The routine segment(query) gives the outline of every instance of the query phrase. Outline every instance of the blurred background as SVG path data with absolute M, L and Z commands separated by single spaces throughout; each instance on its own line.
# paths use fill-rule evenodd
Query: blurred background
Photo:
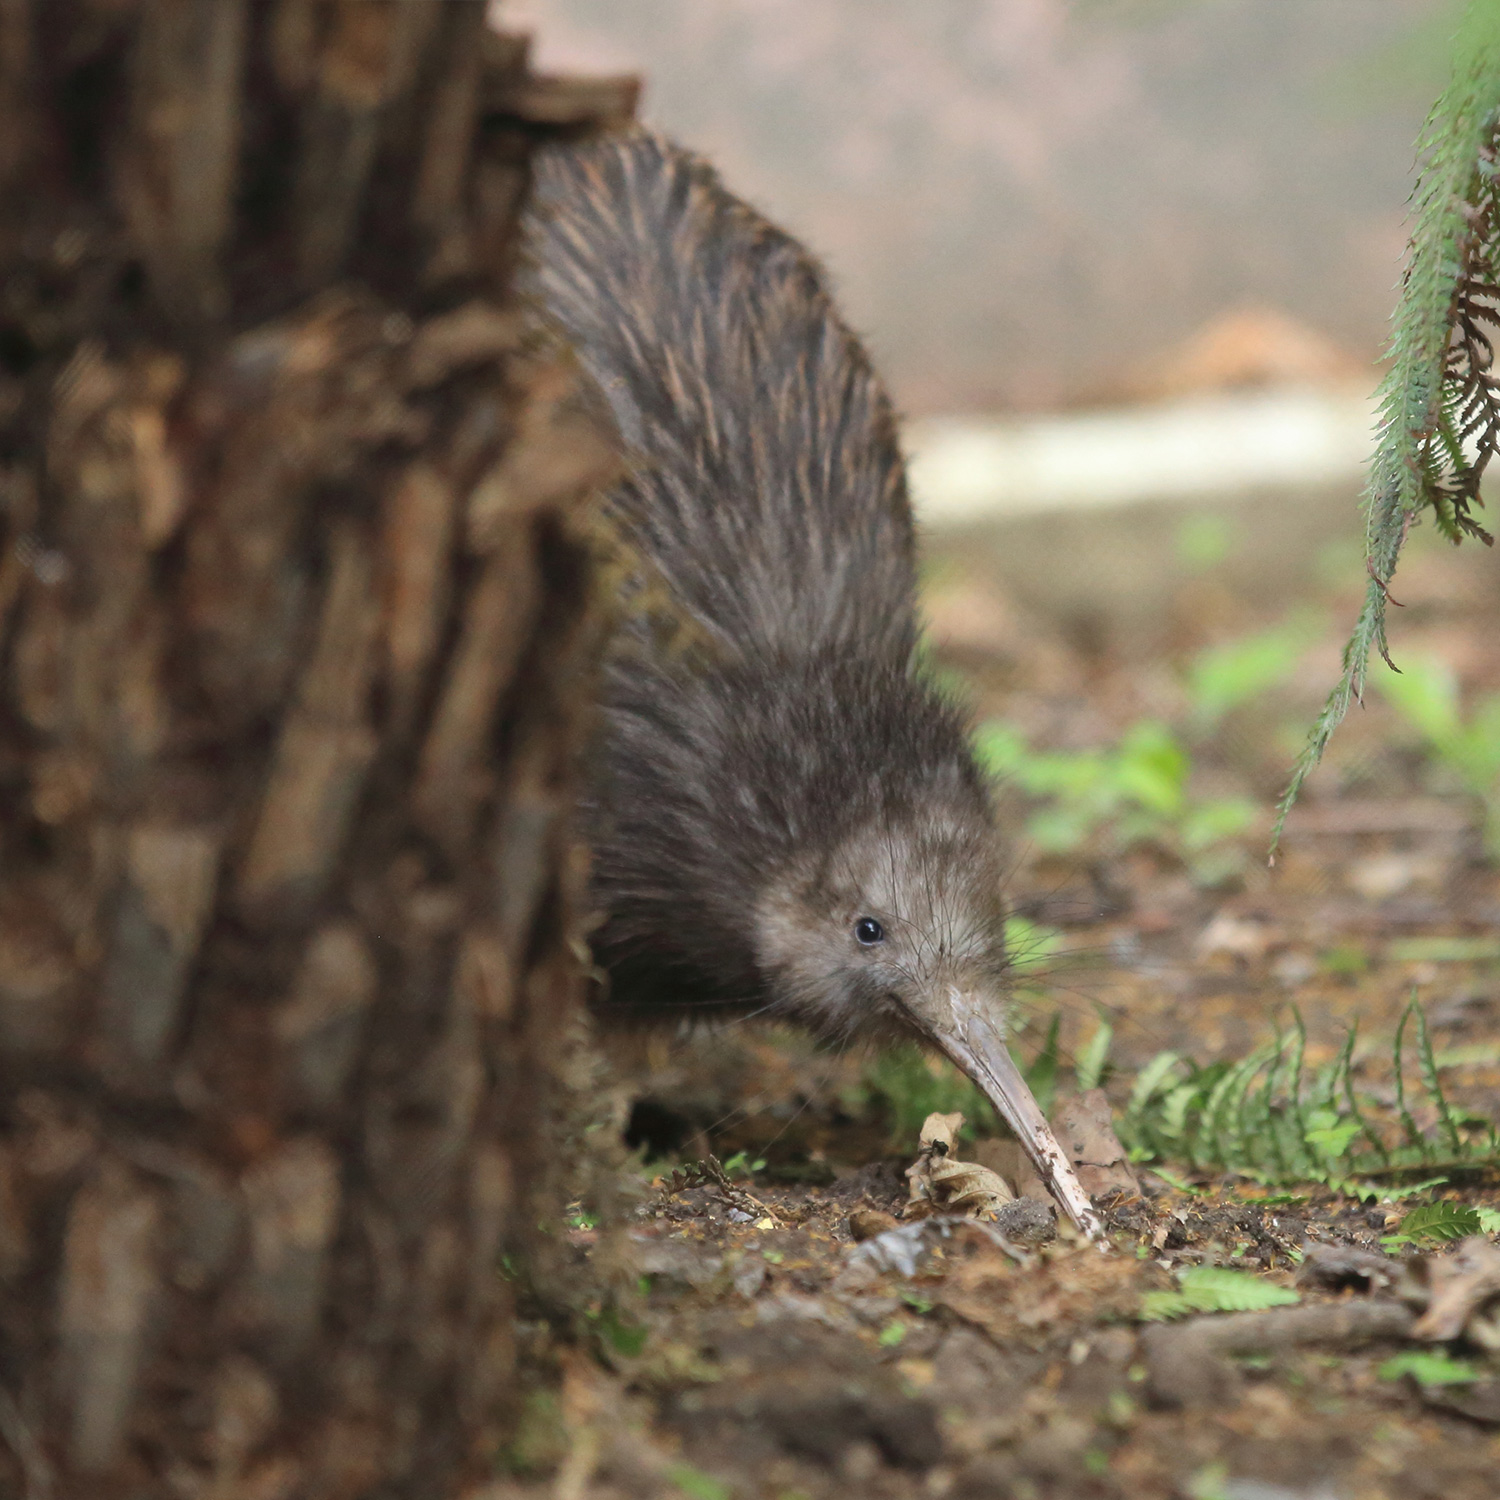
M 1395 585 L 1393 646 L 1403 677 L 1382 668 L 1292 817 L 1277 870 L 1265 862 L 1273 806 L 1329 686 L 1365 586 L 1359 501 L 1383 341 L 1399 278 L 1420 123 L 1445 82 L 1456 6 L 1444 0 L 638 0 L 515 0 L 502 8 L 506 25 L 536 28 L 543 67 L 644 74 L 644 121 L 712 158 L 732 188 L 807 243 L 828 265 L 849 321 L 866 337 L 902 411 L 925 550 L 933 661 L 975 705 L 1014 837 L 1019 1048 L 1039 1059 L 1056 1016 L 1064 1062 L 1104 1038 L 1121 1079 L 1170 1043 L 1209 1058 L 1243 1053 L 1297 1006 L 1324 1058 L 1356 1015 L 1377 1036 L 1416 987 L 1461 1093 L 1500 1081 L 1500 884 L 1500 598 L 1494 554 L 1414 535 Z M 790 1167 L 830 1149 L 829 1120 L 865 1118 L 872 1093 L 892 1116 L 921 1119 L 911 1091 L 947 1086 L 932 1066 L 806 1057 L 735 1034 L 691 1047 L 651 1042 L 637 1133 L 663 1146 L 764 1149 Z
M 543 65 L 645 74 L 644 120 L 713 158 L 736 190 L 810 245 L 831 266 L 848 317 L 866 334 L 902 408 L 914 413 L 1048 409 L 1113 400 L 1137 391 L 1149 363 L 1231 309 L 1280 311 L 1366 367 L 1379 349 L 1404 242 L 1402 216 L 1418 126 L 1445 78 L 1453 5 L 1435 0 L 922 0 L 516 0 L 503 8 L 508 24 L 535 26 Z

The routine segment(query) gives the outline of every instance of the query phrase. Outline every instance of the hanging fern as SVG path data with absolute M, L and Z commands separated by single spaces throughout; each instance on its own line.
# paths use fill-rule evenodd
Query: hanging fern
M 1363 607 L 1344 652 L 1342 674 L 1314 727 L 1279 806 L 1272 842 L 1273 858 L 1286 816 L 1352 701 L 1362 701 L 1370 652 L 1375 649 L 1393 668 L 1385 633 L 1389 586 L 1409 530 L 1428 510 L 1441 533 L 1456 543 L 1466 536 L 1493 541 L 1474 516 L 1483 472 L 1500 443 L 1500 377 L 1493 373 L 1493 331 L 1500 318 L 1500 0 L 1474 0 L 1455 39 L 1452 81 L 1431 112 L 1418 143 L 1420 172 L 1413 198 L 1414 227 L 1388 351 L 1392 364 L 1379 392 L 1380 416 L 1365 501 L 1369 582 Z

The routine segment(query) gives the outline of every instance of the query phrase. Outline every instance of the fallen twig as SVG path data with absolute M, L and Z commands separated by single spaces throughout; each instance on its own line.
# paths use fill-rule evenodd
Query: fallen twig
M 1260 1312 L 1206 1315 L 1183 1323 L 1151 1328 L 1141 1336 L 1148 1374 L 1147 1392 L 1161 1406 L 1180 1407 L 1222 1403 L 1235 1395 L 1239 1377 L 1223 1356 L 1251 1353 L 1272 1353 L 1312 1345 L 1354 1346 L 1375 1341 L 1410 1338 L 1417 1314 L 1402 1302 L 1385 1298 L 1327 1304 L 1278 1308 Z

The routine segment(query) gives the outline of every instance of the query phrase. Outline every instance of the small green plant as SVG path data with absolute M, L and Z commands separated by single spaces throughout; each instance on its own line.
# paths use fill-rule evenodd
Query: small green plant
M 922 1124 L 930 1113 L 963 1112 L 966 1121 L 959 1137 L 972 1140 L 976 1134 L 989 1134 L 999 1127 L 992 1108 L 982 1092 L 952 1065 L 914 1045 L 899 1045 L 883 1049 L 865 1070 L 863 1081 L 868 1094 L 882 1106 L 892 1142 L 904 1147 L 916 1141 Z
M 1483 1227 L 1479 1212 L 1474 1208 L 1451 1202 L 1437 1202 L 1416 1207 L 1404 1216 L 1396 1233 L 1381 1238 L 1381 1245 L 1389 1249 L 1400 1245 L 1449 1241 L 1480 1233 Z
M 1214 1266 L 1196 1266 L 1182 1270 L 1178 1275 L 1179 1290 L 1146 1292 L 1141 1299 L 1141 1317 L 1149 1321 L 1171 1319 L 1193 1312 L 1234 1312 L 1255 1311 L 1299 1303 L 1298 1293 L 1249 1272 Z
M 1022 979 L 1043 973 L 1062 948 L 1063 934 L 1057 929 L 1037 923 L 1024 916 L 1011 916 L 1005 922 L 1005 934 L 1009 968 L 1012 974 Z
M 1400 672 L 1377 668 L 1373 681 L 1382 694 L 1421 736 L 1433 758 L 1484 808 L 1484 846 L 1491 858 L 1500 859 L 1500 693 L 1486 695 L 1474 703 L 1467 717 L 1463 712 L 1457 676 L 1447 663 L 1429 656 L 1406 660 Z
M 1023 1074 L 1037 1104 L 1044 1114 L 1050 1113 L 1055 1094 L 1060 1060 L 1059 1049 L 1061 1014 L 1054 1010 L 1042 1045 L 1029 1065 L 1023 1068 Z
M 668 1468 L 666 1476 L 679 1492 L 690 1500 L 731 1500 L 732 1491 L 727 1484 L 686 1463 L 677 1463 Z
M 1138 1075 L 1119 1132 L 1134 1161 L 1184 1161 L 1197 1170 L 1229 1171 L 1272 1187 L 1317 1182 L 1352 1195 L 1393 1199 L 1430 1189 L 1447 1179 L 1433 1174 L 1500 1167 L 1500 1127 L 1452 1108 L 1443 1094 L 1424 1016 L 1414 998 L 1404 1013 L 1393 1040 L 1394 1112 L 1376 1120 L 1357 1097 L 1352 1074 L 1356 1033 L 1352 1028 L 1335 1060 L 1313 1073 L 1305 1067 L 1306 1031 L 1295 1012 L 1293 1029 L 1241 1059 L 1201 1066 L 1172 1051 L 1159 1054 Z M 1435 1131 L 1420 1131 L 1407 1103 L 1407 1030 L 1415 1033 L 1414 1060 L 1421 1092 L 1437 1122 Z M 1403 1178 L 1422 1178 L 1398 1187 Z
M 1010 781 L 1039 804 L 1028 819 L 1027 834 L 1043 851 L 1072 852 L 1106 834 L 1116 848 L 1151 839 L 1194 855 L 1243 832 L 1255 817 L 1254 805 L 1242 799 L 1196 799 L 1189 794 L 1190 758 L 1168 726 L 1152 720 L 1132 726 L 1114 746 L 1080 751 L 1037 752 L 1015 729 L 994 722 L 981 727 L 976 736 L 976 752 L 990 773 Z
M 1311 611 L 1300 611 L 1272 628 L 1201 651 L 1189 664 L 1186 675 L 1193 729 L 1201 735 L 1213 730 L 1226 715 L 1284 682 L 1320 633 L 1322 618 Z
M 643 1353 L 649 1338 L 649 1328 L 622 1312 L 614 1303 L 607 1301 L 596 1309 L 587 1311 L 585 1315 L 598 1337 L 605 1353 L 634 1359 Z
M 1479 1379 L 1479 1372 L 1475 1365 L 1468 1361 L 1454 1359 L 1437 1351 L 1414 1350 L 1402 1352 L 1384 1361 L 1377 1370 L 1381 1379 L 1394 1380 L 1409 1376 L 1422 1386 L 1460 1385 L 1473 1383 Z
M 568 1433 L 560 1399 L 556 1391 L 539 1384 L 524 1391 L 518 1412 L 513 1422 L 511 1437 L 499 1456 L 502 1466 L 513 1473 L 531 1475 L 549 1470 L 562 1460 L 568 1450 Z
M 1113 1028 L 1101 1011 L 1096 1029 L 1079 1051 L 1075 1064 L 1075 1076 L 1077 1092 L 1082 1093 L 1098 1087 L 1102 1082 L 1109 1064 L 1108 1056 L 1113 1037 Z
M 1228 1466 L 1220 1462 L 1212 1462 L 1195 1471 L 1188 1479 L 1184 1491 L 1190 1500 L 1230 1500 Z
M 729 1177 L 752 1177 L 757 1173 L 764 1170 L 767 1164 L 765 1158 L 759 1157 L 752 1159 L 747 1151 L 743 1150 L 731 1154 L 722 1164 L 723 1173 Z
M 1179 563 L 1190 572 L 1204 572 L 1215 568 L 1234 552 L 1238 539 L 1235 528 L 1221 514 L 1200 512 L 1185 517 L 1175 530 L 1174 549 Z

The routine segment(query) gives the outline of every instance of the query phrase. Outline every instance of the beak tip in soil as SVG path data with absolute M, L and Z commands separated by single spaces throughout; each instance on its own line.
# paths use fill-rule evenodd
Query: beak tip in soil
M 1007 1048 L 995 1005 L 984 997 L 953 987 L 921 1022 L 930 1040 L 975 1082 L 1013 1133 L 1069 1220 L 1086 1237 L 1103 1243 L 1103 1225 Z

